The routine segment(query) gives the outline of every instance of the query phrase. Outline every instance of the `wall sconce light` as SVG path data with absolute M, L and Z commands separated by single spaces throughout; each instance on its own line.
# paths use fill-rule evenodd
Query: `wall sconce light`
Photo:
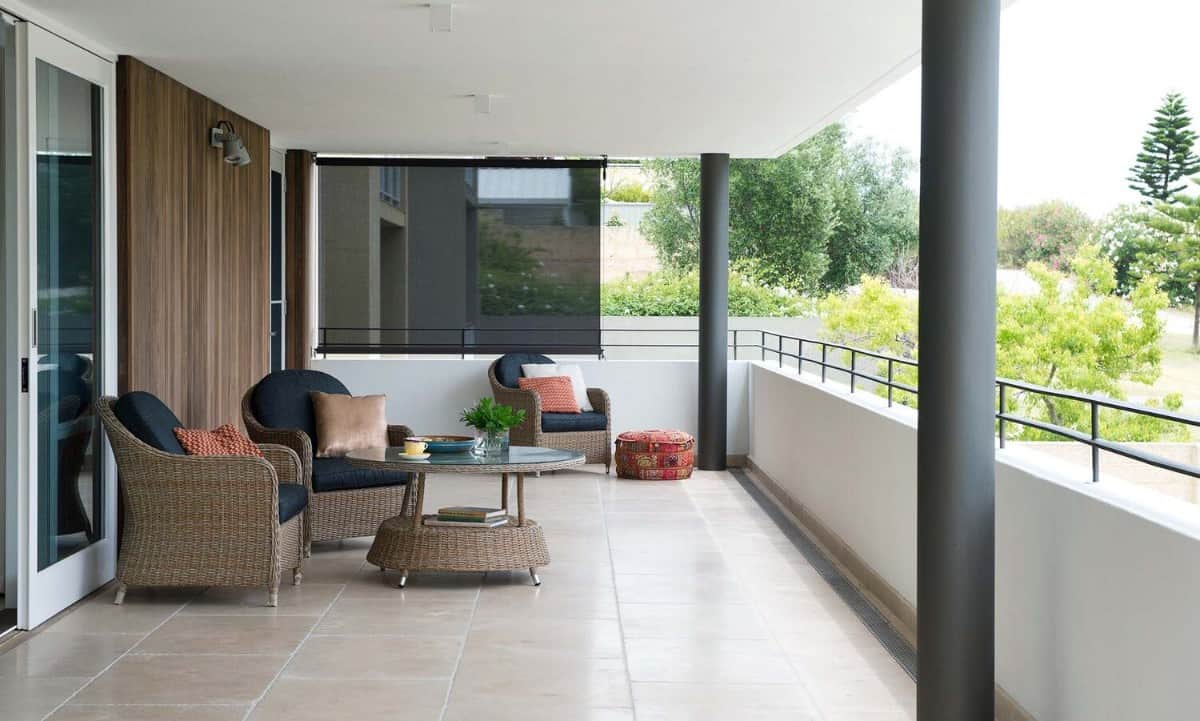
M 250 164 L 252 159 L 241 137 L 235 132 L 231 123 L 226 120 L 220 120 L 216 127 L 210 128 L 210 146 L 222 148 L 223 159 L 226 163 L 237 166 L 244 166 Z

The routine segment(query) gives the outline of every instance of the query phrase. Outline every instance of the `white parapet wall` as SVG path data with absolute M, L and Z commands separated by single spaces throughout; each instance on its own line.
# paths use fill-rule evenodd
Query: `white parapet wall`
M 1194 670 L 1200 657 L 1200 509 L 1145 489 L 1121 483 L 1086 483 L 1086 471 L 1025 450 L 998 452 L 996 487 L 997 683 L 1029 714 L 1042 721 L 1190 720 L 1199 717 L 1200 697 Z M 750 458 L 755 467 L 841 540 L 910 605 L 916 603 L 916 417 L 908 408 L 888 409 L 881 399 L 782 371 L 755 362 L 750 369 Z
M 354 358 L 350 359 L 316 359 L 311 366 L 340 378 L 354 394 L 385 393 L 390 422 L 407 424 L 419 433 L 466 433 L 458 419 L 459 411 L 491 393 L 486 374 L 492 359 L 439 359 L 431 358 L 385 359 Z M 698 368 L 695 360 L 559 360 L 580 364 L 587 384 L 608 391 L 612 404 L 612 425 L 614 436 L 625 429 L 676 428 L 696 434 L 698 410 Z M 743 457 L 749 449 L 748 408 L 748 361 L 729 362 L 728 401 L 728 454 Z

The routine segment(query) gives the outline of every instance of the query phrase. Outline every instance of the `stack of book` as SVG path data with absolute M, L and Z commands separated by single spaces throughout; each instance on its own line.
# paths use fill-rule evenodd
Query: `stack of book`
M 426 525 L 437 526 L 448 526 L 486 528 L 501 526 L 508 522 L 508 516 L 504 509 L 462 506 L 452 506 L 438 509 L 436 516 L 427 517 L 425 521 Z

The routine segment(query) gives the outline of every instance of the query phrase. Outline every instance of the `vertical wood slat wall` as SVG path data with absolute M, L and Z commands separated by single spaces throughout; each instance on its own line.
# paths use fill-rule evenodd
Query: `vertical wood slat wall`
M 285 170 L 288 183 L 286 196 L 285 241 L 285 286 L 286 300 L 285 365 L 289 368 L 304 368 L 308 366 L 313 345 L 312 337 L 310 256 L 312 224 L 311 218 L 314 164 L 314 155 L 310 150 L 287 150 Z
M 147 390 L 161 397 L 189 427 L 212 427 L 225 422 L 239 424 L 240 395 L 269 370 L 270 132 L 135 59 L 123 56 L 118 63 L 118 108 L 119 384 L 121 391 Z M 221 151 L 208 145 L 208 131 L 221 119 L 230 120 L 253 158 L 250 166 L 236 167 L 223 162 Z

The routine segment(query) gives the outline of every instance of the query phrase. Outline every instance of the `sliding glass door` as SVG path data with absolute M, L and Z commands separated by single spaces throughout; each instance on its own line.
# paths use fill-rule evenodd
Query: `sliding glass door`
M 112 117 L 113 64 L 32 26 L 23 25 L 28 138 L 25 153 L 28 225 L 25 287 L 23 395 L 27 410 L 24 417 L 27 540 L 23 577 L 28 603 L 21 613 L 24 628 L 36 625 L 112 577 L 115 557 L 115 475 L 96 413 L 97 399 L 114 388 L 112 287 L 114 252 Z
M 0 635 L 17 625 L 19 549 L 18 482 L 18 421 L 20 357 L 16 324 L 21 301 L 18 291 L 18 243 L 17 148 L 16 35 L 15 24 L 11 19 L 0 16 L 0 290 L 0 425 Z

